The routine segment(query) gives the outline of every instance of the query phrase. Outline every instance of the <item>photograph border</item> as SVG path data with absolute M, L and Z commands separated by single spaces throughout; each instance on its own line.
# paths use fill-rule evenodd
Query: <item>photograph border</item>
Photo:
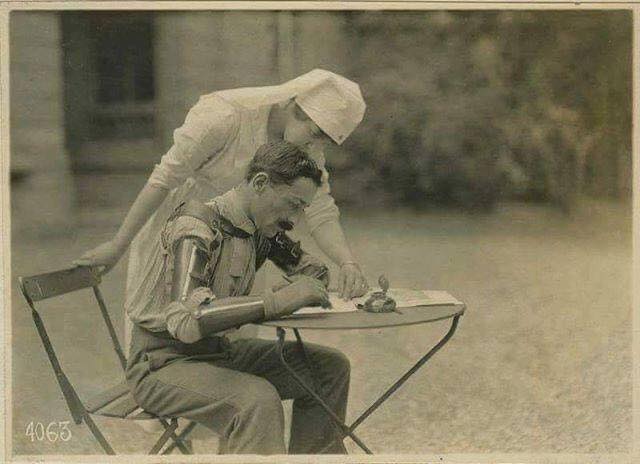
M 219 462 L 223 463 L 272 462 L 319 462 L 334 463 L 357 462 L 412 462 L 469 463 L 473 462 L 600 463 L 625 463 L 640 462 L 640 385 L 640 298 L 638 287 L 640 280 L 640 195 L 637 189 L 640 184 L 640 137 L 637 130 L 640 126 L 638 84 L 640 80 L 640 5 L 634 2 L 613 2 L 527 1 L 523 0 L 486 2 L 482 1 L 451 2 L 443 1 L 401 1 L 387 2 L 382 0 L 333 2 L 317 1 L 234 1 L 230 2 L 194 1 L 60 1 L 0 1 L 0 164 L 2 168 L 2 186 L 0 195 L 2 231 L 2 276 L 0 288 L 3 297 L 4 317 L 0 321 L 0 331 L 3 335 L 2 375 L 0 386 L 4 393 L 0 440 L 0 447 L 7 462 L 131 462 L 151 463 L 162 462 Z M 81 10 L 269 10 L 288 10 L 444 10 L 506 10 L 510 9 L 547 10 L 623 9 L 633 11 L 633 163 L 633 190 L 632 194 L 633 216 L 632 260 L 633 382 L 633 440 L 630 454 L 517 453 L 398 455 L 296 456 L 289 455 L 269 456 L 223 456 L 201 455 L 186 456 L 102 455 L 13 455 L 11 418 L 12 414 L 11 342 L 12 338 L 11 291 L 11 227 L 9 167 L 11 142 L 9 132 L 10 107 L 9 68 L 9 20 L 12 11 Z

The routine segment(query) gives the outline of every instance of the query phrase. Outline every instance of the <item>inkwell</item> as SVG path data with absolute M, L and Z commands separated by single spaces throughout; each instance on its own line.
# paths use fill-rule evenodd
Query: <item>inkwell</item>
M 378 283 L 382 291 L 373 292 L 367 300 L 362 304 L 358 304 L 357 307 L 368 312 L 377 313 L 383 313 L 394 312 L 401 314 L 396 308 L 396 304 L 395 300 L 387 295 L 387 292 L 389 288 L 389 280 L 383 275 L 379 276 Z

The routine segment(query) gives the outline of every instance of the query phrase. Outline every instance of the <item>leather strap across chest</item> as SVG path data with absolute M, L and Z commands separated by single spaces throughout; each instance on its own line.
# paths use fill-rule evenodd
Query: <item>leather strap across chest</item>
M 214 230 L 218 230 L 222 235 L 223 240 L 233 237 L 243 239 L 248 239 L 252 235 L 235 226 L 227 219 L 222 215 L 216 205 L 210 206 L 195 200 L 188 200 L 177 207 L 169 220 L 179 216 L 189 216 L 195 218 L 204 222 Z M 258 231 L 254 236 L 254 245 L 256 248 L 256 269 L 258 269 L 263 265 L 271 251 L 271 242 L 263 237 Z
M 222 216 L 216 205 L 210 206 L 197 201 L 187 201 L 178 206 L 172 216 L 189 216 L 200 220 L 209 225 L 212 229 L 221 231 L 224 235 L 243 239 L 247 239 L 252 236 L 247 232 L 233 225 L 229 220 Z

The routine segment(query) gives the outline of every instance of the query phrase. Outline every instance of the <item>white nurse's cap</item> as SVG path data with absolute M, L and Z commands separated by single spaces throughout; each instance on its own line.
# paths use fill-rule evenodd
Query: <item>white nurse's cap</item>
M 301 77 L 311 82 L 316 81 L 314 85 L 297 94 L 294 100 L 302 109 L 320 128 L 338 144 L 341 144 L 362 121 L 366 106 L 358 84 L 332 72 L 316 69 Z
M 283 102 L 293 98 L 308 116 L 328 135 L 338 144 L 342 143 L 358 125 L 362 121 L 366 106 L 360 91 L 358 84 L 330 71 L 319 69 L 315 69 L 280 85 L 264 87 L 243 88 L 221 91 L 200 98 L 205 100 L 212 95 L 217 96 L 248 108 L 256 108 Z

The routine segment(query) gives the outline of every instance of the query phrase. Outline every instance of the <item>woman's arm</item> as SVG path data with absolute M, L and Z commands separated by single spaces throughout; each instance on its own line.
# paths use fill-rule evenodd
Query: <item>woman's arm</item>
M 313 230 L 312 235 L 322 251 L 335 263 L 339 265 L 346 262 L 354 262 L 353 256 L 347 243 L 344 233 L 338 220 L 329 220 L 319 225 Z
M 340 267 L 337 285 L 341 298 L 348 299 L 364 295 L 368 289 L 368 284 L 360 267 L 354 259 L 339 221 L 340 213 L 330 192 L 329 175 L 324 165 L 324 155 L 315 156 L 323 175 L 322 183 L 312 203 L 306 210 L 306 219 L 314 239 L 324 253 L 335 263 Z
M 208 160 L 220 153 L 229 137 L 233 134 L 238 122 L 235 112 L 229 105 L 216 99 L 202 100 L 190 110 L 183 125 L 174 132 L 174 144 L 156 166 L 144 187 L 139 194 L 118 231 L 113 239 L 87 252 L 79 259 L 74 261 L 74 265 L 97 266 L 104 266 L 102 273 L 108 272 L 118 261 L 138 232 L 165 199 L 169 191 L 179 186 Z
M 353 257 L 338 219 L 328 220 L 320 224 L 313 230 L 312 235 L 320 248 L 330 259 L 340 266 L 340 274 L 338 278 L 338 289 L 341 297 L 347 299 L 364 295 L 368 288 L 367 282 L 359 266 Z
M 168 190 L 159 186 L 147 183 L 141 190 L 116 234 L 114 238 L 87 252 L 78 259 L 73 262 L 74 265 L 83 266 L 105 266 L 101 273 L 106 273 L 118 262 L 135 236 L 153 213 L 165 199 L 168 193 Z

